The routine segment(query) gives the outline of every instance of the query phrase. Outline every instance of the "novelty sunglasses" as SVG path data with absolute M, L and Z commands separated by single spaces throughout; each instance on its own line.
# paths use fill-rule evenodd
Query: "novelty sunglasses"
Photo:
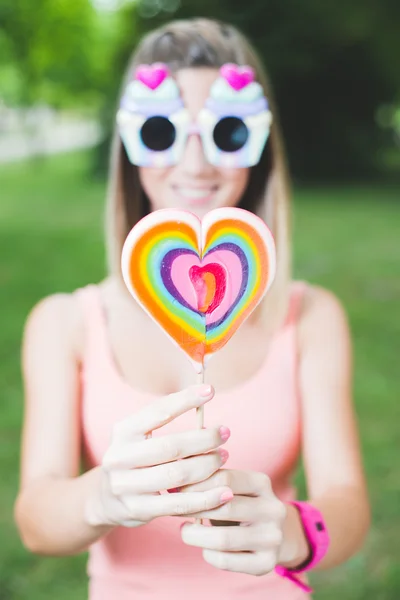
M 194 123 L 183 103 L 177 83 L 170 74 L 167 66 L 162 63 L 155 63 L 151 65 L 141 65 L 136 70 L 134 78 L 125 89 L 117 116 L 117 125 L 130 162 L 137 166 L 160 167 L 176 165 L 182 157 L 188 136 L 194 134 L 200 136 L 207 161 L 215 166 L 232 168 L 253 166 L 258 163 L 268 138 L 272 121 L 272 115 L 260 84 L 254 81 L 254 72 L 250 67 L 227 64 L 221 67 L 219 77 L 211 87 L 209 96 Z

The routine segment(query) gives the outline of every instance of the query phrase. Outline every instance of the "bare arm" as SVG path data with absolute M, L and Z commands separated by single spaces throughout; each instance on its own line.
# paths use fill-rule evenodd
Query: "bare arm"
M 87 498 L 98 484 L 99 468 L 95 468 L 79 477 L 80 447 L 79 402 L 79 367 L 74 346 L 74 338 L 78 318 L 72 296 L 57 295 L 48 298 L 39 303 L 28 318 L 24 335 L 22 360 L 25 391 L 25 410 L 22 443 L 20 491 L 15 504 L 15 519 L 24 545 L 32 551 L 40 554 L 59 555 L 73 554 L 86 550 L 89 545 L 113 528 L 109 526 L 93 527 L 87 524 L 84 518 L 84 507 Z
M 352 398 L 352 356 L 349 330 L 344 312 L 340 304 L 332 294 L 319 288 L 313 288 L 307 296 L 299 328 L 300 352 L 300 369 L 299 374 L 302 402 L 303 442 L 303 455 L 306 474 L 309 502 L 318 507 L 325 519 L 331 540 L 329 551 L 317 568 L 331 568 L 345 561 L 360 549 L 368 531 L 370 520 L 370 510 L 362 463 L 356 418 Z M 298 557 L 288 566 L 299 564 L 307 555 L 297 513 L 294 508 L 288 515 L 288 525 L 301 550 Z

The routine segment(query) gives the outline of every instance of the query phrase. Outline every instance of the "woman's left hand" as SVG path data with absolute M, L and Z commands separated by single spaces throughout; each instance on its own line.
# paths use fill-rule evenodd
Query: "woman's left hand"
M 239 522 L 239 527 L 209 526 L 188 523 L 184 523 L 181 529 L 182 539 L 186 544 L 203 548 L 203 558 L 210 564 L 219 569 L 244 573 L 258 576 L 266 574 L 274 569 L 277 564 L 285 560 L 293 560 L 293 544 L 284 541 L 284 528 L 288 507 L 273 494 L 270 480 L 267 475 L 257 472 L 222 469 L 206 480 L 180 489 L 180 493 L 202 491 L 215 487 L 229 486 L 234 495 L 233 499 L 218 508 L 189 515 L 190 517 L 214 520 Z

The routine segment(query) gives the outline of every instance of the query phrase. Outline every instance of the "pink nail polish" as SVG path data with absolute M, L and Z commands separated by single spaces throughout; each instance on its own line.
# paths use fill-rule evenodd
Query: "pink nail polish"
M 221 495 L 220 500 L 222 502 L 226 502 L 231 500 L 234 496 L 232 492 L 230 491 L 226 491 Z
M 203 398 L 207 398 L 211 395 L 212 389 L 213 388 L 209 385 L 203 385 L 200 391 L 200 397 Z
M 219 430 L 220 436 L 223 442 L 228 441 L 226 440 L 230 437 L 231 433 L 230 429 L 227 427 L 223 426 L 219 428 Z
M 225 464 L 227 461 L 229 457 L 229 452 L 224 449 L 220 449 L 217 451 L 219 451 L 221 458 L 222 464 Z

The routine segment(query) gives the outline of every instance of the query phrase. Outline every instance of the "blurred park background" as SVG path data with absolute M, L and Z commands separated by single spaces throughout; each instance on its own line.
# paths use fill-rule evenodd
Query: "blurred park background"
M 105 274 L 102 226 L 109 139 L 121 77 L 129 55 L 143 33 L 169 19 L 202 16 L 218 18 L 239 26 L 252 40 L 268 68 L 277 100 L 294 186 L 294 276 L 331 288 L 346 306 L 353 334 L 355 355 L 355 397 L 374 519 L 364 550 L 342 567 L 313 576 L 317 600 L 398 600 L 400 596 L 400 397 L 400 266 L 400 2 L 396 0 L 301 0 L 143 0 L 139 2 L 112 0 L 0 0 L 0 315 L 0 600 L 84 600 L 86 596 L 85 555 L 65 558 L 48 558 L 31 555 L 22 548 L 12 520 L 12 508 L 18 487 L 19 443 L 23 400 L 19 362 L 22 327 L 29 310 L 41 297 L 59 291 L 69 291 L 102 278 Z M 301 468 L 296 478 L 303 491 L 304 485 Z

